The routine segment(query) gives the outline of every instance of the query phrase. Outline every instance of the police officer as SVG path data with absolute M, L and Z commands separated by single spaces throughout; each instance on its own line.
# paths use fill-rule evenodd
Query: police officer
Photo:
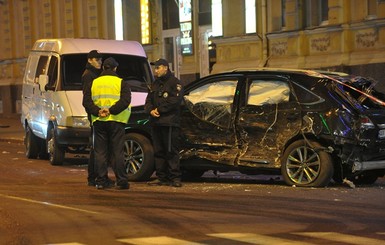
M 84 104 L 92 103 L 91 93 L 91 89 L 92 81 L 97 78 L 100 74 L 102 70 L 102 54 L 95 50 L 91 50 L 87 55 L 87 63 L 84 71 L 82 75 L 83 95 L 83 101 L 82 103 L 85 108 Z M 94 153 L 91 140 L 90 141 L 91 146 L 90 149 L 90 154 L 88 164 L 88 174 L 87 178 L 88 182 L 88 186 L 95 186 L 96 184 L 95 180 L 96 178 L 94 162 Z M 90 137 L 92 140 L 92 130 L 91 113 L 86 110 L 91 126 L 91 133 Z M 107 175 L 108 180 L 111 184 L 115 184 L 113 180 L 109 179 Z
M 118 65 L 117 61 L 111 57 L 105 60 L 103 64 L 103 71 L 100 76 L 92 82 L 91 91 L 92 99 L 93 103 L 86 104 L 87 111 L 91 112 L 91 116 L 93 127 L 93 145 L 95 158 L 96 184 L 97 189 L 102 189 L 109 188 L 113 186 L 107 179 L 108 169 L 108 160 L 110 155 L 111 162 L 116 178 L 117 189 L 129 189 L 128 178 L 124 161 L 124 143 L 125 127 L 130 115 L 131 91 L 128 83 L 120 78 L 116 73 Z
M 179 157 L 179 150 L 178 139 L 180 127 L 180 107 L 183 95 L 182 86 L 180 80 L 175 77 L 170 71 L 168 62 L 164 59 L 160 59 L 151 63 L 155 68 L 155 73 L 156 79 L 152 86 L 151 90 L 148 94 L 146 99 L 145 108 L 146 112 L 150 115 L 150 123 L 152 127 L 152 137 L 154 149 L 155 164 L 157 179 L 147 184 L 152 185 L 170 185 L 176 187 L 182 187 Z
M 83 95 L 83 103 L 82 101 L 83 106 L 88 103 L 92 103 L 91 93 L 91 89 L 92 81 L 97 78 L 100 74 L 102 70 L 101 71 L 102 61 L 102 54 L 95 50 L 91 50 L 87 56 L 87 63 L 84 71 L 82 75 Z M 94 155 L 92 146 L 91 146 L 89 159 L 88 166 L 88 178 L 87 176 L 89 186 L 95 186 L 95 181 L 96 177 L 94 167 Z M 91 113 L 86 110 L 90 123 L 91 125 Z M 91 138 L 92 136 L 92 125 L 91 127 Z

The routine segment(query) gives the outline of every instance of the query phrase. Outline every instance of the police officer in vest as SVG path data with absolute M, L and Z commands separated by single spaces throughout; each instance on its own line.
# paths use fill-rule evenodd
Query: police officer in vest
M 155 74 L 157 78 L 152 85 L 151 91 L 148 94 L 146 99 L 145 108 L 146 112 L 150 115 L 150 121 L 152 128 L 152 139 L 154 148 L 154 152 L 156 172 L 158 179 L 147 184 L 152 185 L 170 185 L 176 187 L 182 187 L 181 179 L 178 138 L 179 134 L 180 120 L 180 107 L 183 95 L 183 92 L 181 83 L 170 71 L 168 62 L 163 59 L 159 59 L 156 61 L 150 64 L 155 66 Z
M 91 116 L 93 127 L 93 142 L 95 161 L 96 183 L 97 189 L 101 189 L 113 187 L 112 183 L 108 181 L 107 177 L 108 171 L 108 160 L 110 159 L 116 178 L 116 184 L 118 189 L 129 189 L 128 178 L 124 162 L 124 143 L 125 127 L 130 115 L 131 91 L 128 83 L 120 78 L 116 73 L 118 63 L 114 58 L 110 57 L 105 60 L 103 64 L 103 71 L 100 76 L 93 81 L 91 88 L 92 102 L 86 105 L 87 111 L 91 112 Z

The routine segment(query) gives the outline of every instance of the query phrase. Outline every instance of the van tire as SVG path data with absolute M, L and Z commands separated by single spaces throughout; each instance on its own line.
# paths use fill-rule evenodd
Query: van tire
M 47 140 L 47 145 L 49 157 L 49 162 L 50 160 L 51 165 L 63 165 L 65 154 L 64 148 L 62 147 L 58 144 L 54 130 L 54 128 L 50 128 L 49 133 L 50 131 L 49 136 Z
M 150 140 L 146 137 L 142 135 L 135 133 L 129 133 L 125 135 L 124 144 L 124 159 L 129 181 L 147 181 L 151 177 L 153 173 L 155 168 L 154 163 L 154 152 L 152 144 Z
M 34 134 L 30 127 L 27 125 L 26 124 L 25 131 L 25 136 L 24 140 L 25 150 L 25 154 L 28 159 L 37 159 L 39 152 L 39 138 L 36 136 Z

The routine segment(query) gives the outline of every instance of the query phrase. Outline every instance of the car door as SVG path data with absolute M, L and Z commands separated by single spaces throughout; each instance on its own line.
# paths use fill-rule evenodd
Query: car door
M 48 125 L 49 121 L 55 116 L 56 117 L 63 118 L 62 120 L 65 120 L 65 118 L 58 116 L 58 113 L 62 112 L 61 107 L 62 105 L 61 100 L 58 100 L 59 96 L 58 97 L 56 92 L 58 85 L 58 79 L 59 81 L 58 74 L 59 74 L 58 69 L 59 56 L 57 54 L 51 53 L 49 58 L 47 70 L 46 75 L 47 76 L 46 81 L 42 84 L 46 83 L 42 92 L 42 118 L 43 132 L 46 138 L 48 134 L 47 130 L 49 129 Z
M 36 69 L 35 76 L 35 81 L 33 91 L 33 100 L 34 110 L 32 119 L 33 123 L 33 130 L 35 134 L 41 138 L 45 137 L 44 131 L 45 129 L 46 121 L 43 116 L 43 113 L 45 109 L 45 98 L 44 93 L 41 89 L 39 85 L 39 80 L 43 78 L 42 77 L 46 75 L 47 70 L 49 61 L 49 56 L 47 55 L 40 55 L 39 58 Z
M 290 82 L 285 78 L 277 76 L 259 76 L 257 77 L 250 77 L 244 87 L 245 92 L 240 104 L 239 115 L 236 124 L 236 130 L 239 136 L 239 142 L 242 142 L 243 153 L 239 158 L 239 165 L 256 166 L 277 167 L 280 163 L 275 163 L 282 153 L 285 143 L 299 132 L 301 128 L 301 113 L 300 106 L 294 95 Z
M 185 151 L 182 157 L 189 157 L 189 152 L 195 156 L 217 162 L 232 165 L 239 152 L 234 127 L 234 98 L 237 94 L 238 76 L 226 77 L 221 76 L 208 79 L 200 82 L 198 86 L 185 93 L 181 119 L 181 128 L 183 147 Z

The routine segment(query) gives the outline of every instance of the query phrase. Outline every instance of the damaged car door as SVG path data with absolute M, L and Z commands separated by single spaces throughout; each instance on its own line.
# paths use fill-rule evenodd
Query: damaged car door
M 299 133 L 301 128 L 301 111 L 300 106 L 293 93 L 289 80 L 280 76 L 258 76 L 249 78 L 243 89 L 246 91 L 241 99 L 238 119 L 236 129 L 242 143 L 242 154 L 239 158 L 239 165 L 255 167 L 279 168 L 280 164 L 279 159 L 287 141 Z
M 237 89 L 239 76 L 228 77 L 212 78 L 204 81 L 185 93 L 184 98 L 184 105 L 182 110 L 181 123 L 182 141 L 184 151 L 181 155 L 182 159 L 194 157 L 229 165 L 233 164 L 239 152 L 236 134 L 234 127 L 234 118 L 236 106 L 234 98 L 238 96 Z

